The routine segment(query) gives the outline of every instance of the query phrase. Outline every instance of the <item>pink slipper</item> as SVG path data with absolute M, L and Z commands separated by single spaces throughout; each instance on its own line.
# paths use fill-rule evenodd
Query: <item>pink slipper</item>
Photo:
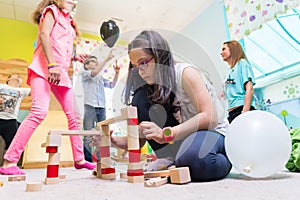
M 91 170 L 92 170 L 96 168 L 96 164 L 88 162 L 87 160 L 85 163 L 80 165 L 75 162 L 74 163 L 74 167 L 77 169 L 81 169 L 85 168 Z
M 0 170 L 0 174 L 5 175 L 25 175 L 25 172 L 17 167 L 18 166 L 12 166 L 7 168 L 1 167 Z

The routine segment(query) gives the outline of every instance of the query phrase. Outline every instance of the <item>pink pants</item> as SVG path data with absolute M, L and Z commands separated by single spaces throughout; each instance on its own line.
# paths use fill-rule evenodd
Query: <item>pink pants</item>
M 30 79 L 31 88 L 32 104 L 30 112 L 26 118 L 21 124 L 14 138 L 5 155 L 4 154 L 4 159 L 15 163 L 19 160 L 21 155 L 24 150 L 27 143 L 33 133 L 38 126 L 44 119 L 47 115 L 49 106 L 50 98 L 50 92 L 51 90 L 60 104 L 68 120 L 68 126 L 69 130 L 80 130 L 80 116 L 75 102 L 72 88 L 62 87 L 64 86 L 51 85 L 48 81 L 41 77 L 35 75 Z M 71 143 L 74 161 L 84 160 L 83 147 L 82 140 L 80 136 L 70 136 Z

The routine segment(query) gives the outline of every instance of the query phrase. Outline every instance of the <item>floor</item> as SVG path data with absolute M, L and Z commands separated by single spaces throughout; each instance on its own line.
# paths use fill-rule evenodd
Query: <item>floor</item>
M 10 199 L 27 200 L 37 199 L 46 200 L 60 199 L 83 200 L 87 199 L 116 200 L 136 200 L 145 200 L 175 199 L 202 200 L 216 200 L 220 199 L 225 200 L 229 199 L 248 200 L 280 200 L 284 199 L 295 200 L 300 198 L 300 173 L 293 173 L 283 170 L 267 178 L 255 179 L 246 176 L 233 169 L 227 178 L 219 181 L 199 183 L 190 183 L 183 185 L 179 185 L 167 184 L 156 188 L 144 187 L 142 183 L 127 183 L 127 181 L 119 178 L 117 173 L 117 180 L 109 181 L 98 179 L 93 175 L 91 171 L 85 170 L 76 170 L 73 168 L 60 168 L 60 174 L 66 175 L 66 179 L 62 179 L 59 184 L 53 185 L 43 185 L 41 192 L 25 192 L 26 182 L 44 181 L 46 169 L 25 169 L 27 176 L 27 181 L 7 182 L 7 176 L 0 175 L 0 179 L 4 184 L 0 189 L 0 195 L 1 199 L 10 200 Z M 117 163 L 116 167 L 118 173 L 126 170 L 127 165 Z

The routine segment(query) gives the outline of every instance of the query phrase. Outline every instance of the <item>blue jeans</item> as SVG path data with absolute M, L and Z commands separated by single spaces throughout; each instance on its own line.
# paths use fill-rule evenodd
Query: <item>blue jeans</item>
M 177 167 L 183 167 L 188 166 L 190 171 L 192 181 L 212 181 L 221 179 L 228 175 L 232 167 L 232 165 L 227 157 L 225 150 L 224 143 L 224 136 L 216 132 L 207 130 L 202 130 L 194 133 L 185 138 L 180 147 L 178 151 L 176 156 L 175 163 Z
M 84 130 L 90 130 L 94 128 L 95 128 L 96 124 L 97 123 L 106 119 L 106 112 L 105 108 L 98 107 L 94 107 L 89 105 L 84 104 L 84 115 L 83 126 Z M 84 152 L 85 160 L 92 162 L 93 161 L 92 156 L 92 149 L 90 146 L 90 137 L 88 136 L 84 136 L 83 140 L 84 142 Z M 100 155 L 98 155 L 98 160 L 100 159 Z

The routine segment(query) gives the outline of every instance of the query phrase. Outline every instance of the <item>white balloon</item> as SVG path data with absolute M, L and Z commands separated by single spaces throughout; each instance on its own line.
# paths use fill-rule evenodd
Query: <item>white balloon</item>
M 286 126 L 278 117 L 266 111 L 254 110 L 242 114 L 235 118 L 229 126 L 225 139 L 225 148 L 229 159 L 235 168 L 245 175 L 256 178 L 267 177 L 283 169 L 291 154 L 292 143 L 288 128 Z

